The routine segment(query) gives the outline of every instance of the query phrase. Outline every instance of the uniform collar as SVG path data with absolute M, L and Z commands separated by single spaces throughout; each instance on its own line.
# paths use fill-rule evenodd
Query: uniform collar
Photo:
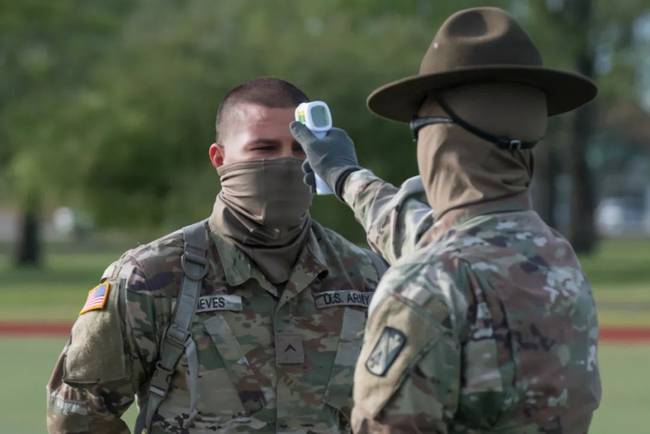
M 225 276 L 228 285 L 233 287 L 241 285 L 251 279 L 257 280 L 260 286 L 275 296 L 279 295 L 276 286 L 271 283 L 257 266 L 236 246 L 225 239 L 210 225 L 211 238 L 216 247 Z M 318 225 L 314 221 L 309 232 L 305 245 L 301 251 L 288 281 L 285 286 L 299 292 L 317 277 L 324 275 L 329 271 L 324 253 L 320 246 L 320 231 L 314 227 Z
M 437 241 L 452 228 L 464 223 L 473 218 L 479 216 L 498 213 L 524 211 L 532 209 L 531 200 L 528 191 L 514 195 L 485 202 L 470 205 L 450 210 L 437 220 L 428 233 L 423 236 L 420 245 L 426 244 Z

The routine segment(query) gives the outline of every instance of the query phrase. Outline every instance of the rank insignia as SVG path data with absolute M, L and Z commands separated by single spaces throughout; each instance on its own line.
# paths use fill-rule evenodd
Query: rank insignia
M 365 363 L 366 369 L 372 374 L 378 376 L 384 376 L 400 353 L 406 342 L 406 336 L 401 331 L 391 327 L 386 326 L 383 331 L 379 339 Z
M 93 310 L 100 310 L 104 308 L 108 299 L 109 292 L 111 287 L 109 282 L 106 281 L 101 283 L 89 291 L 86 301 L 80 312 L 80 315 Z

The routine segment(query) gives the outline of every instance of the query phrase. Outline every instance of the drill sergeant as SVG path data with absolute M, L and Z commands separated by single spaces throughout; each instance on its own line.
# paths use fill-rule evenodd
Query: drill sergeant
M 597 95 L 593 82 L 581 76 L 544 67 L 539 52 L 523 29 L 505 12 L 496 8 L 477 8 L 455 12 L 440 27 L 422 61 L 419 74 L 383 86 L 372 93 L 367 103 L 372 111 L 391 120 L 409 122 L 416 142 L 420 178 L 410 179 L 399 190 L 358 165 L 352 141 L 343 131 L 334 129 L 321 141 L 296 122 L 291 125 L 292 132 L 305 149 L 311 166 L 305 165 L 305 182 L 313 183 L 314 171 L 350 206 L 367 233 L 369 244 L 392 264 L 371 303 L 363 348 L 355 370 L 353 428 L 357 433 L 586 433 L 601 396 L 597 356 L 598 323 L 591 289 L 570 244 L 557 232 L 547 226 L 530 206 L 529 187 L 533 171 L 532 147 L 544 136 L 548 116 L 564 113 L 587 103 Z

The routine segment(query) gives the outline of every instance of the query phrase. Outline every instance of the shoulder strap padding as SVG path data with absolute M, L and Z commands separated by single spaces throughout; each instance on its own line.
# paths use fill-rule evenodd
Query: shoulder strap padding
M 138 416 L 135 433 L 148 432 L 155 414 L 167 395 L 171 386 L 172 376 L 180 359 L 186 349 L 186 341 L 191 338 L 191 326 L 194 313 L 200 293 L 202 281 L 208 271 L 208 264 L 207 255 L 209 239 L 205 221 L 200 221 L 182 229 L 184 241 L 184 249 L 180 259 L 183 275 L 180 293 L 177 298 L 174 312 L 169 326 L 162 340 L 157 363 L 151 379 L 147 398 Z

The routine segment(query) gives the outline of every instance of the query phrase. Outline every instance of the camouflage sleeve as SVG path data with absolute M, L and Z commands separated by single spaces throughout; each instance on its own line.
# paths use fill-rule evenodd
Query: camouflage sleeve
M 101 281 L 107 292 L 105 301 L 99 300 L 94 306 L 91 301 L 92 289 L 84 308 L 72 328 L 70 338 L 58 360 L 47 386 L 47 428 L 49 433 L 130 433 L 129 429 L 121 417 L 134 400 L 135 395 L 149 374 L 155 355 L 156 332 L 152 329 L 152 306 L 141 299 L 139 293 L 128 291 L 128 287 L 144 279 L 133 265 L 127 261 L 119 266 L 112 265 L 107 271 L 111 276 Z
M 375 287 L 379 281 L 387 270 L 388 268 L 388 264 L 383 258 L 372 251 L 367 249 L 363 249 L 371 262 L 376 273 Z
M 385 283 L 395 279 L 395 274 L 390 269 L 378 291 L 378 300 L 371 309 L 363 345 L 356 367 L 354 381 L 354 406 L 352 414 L 352 426 L 355 433 L 447 433 L 449 425 L 456 411 L 460 389 L 461 349 L 455 326 L 450 326 L 453 315 L 442 297 L 432 296 L 430 290 L 418 285 L 417 279 L 403 285 L 399 293 L 387 291 Z
M 433 223 L 432 211 L 426 200 L 423 187 L 419 177 L 411 178 L 403 183 L 399 189 L 391 184 L 382 180 L 369 171 L 364 169 L 351 173 L 345 182 L 343 199 L 353 210 L 356 218 L 363 227 L 367 235 L 368 244 L 390 264 L 396 262 L 400 257 L 413 251 L 420 237 Z

